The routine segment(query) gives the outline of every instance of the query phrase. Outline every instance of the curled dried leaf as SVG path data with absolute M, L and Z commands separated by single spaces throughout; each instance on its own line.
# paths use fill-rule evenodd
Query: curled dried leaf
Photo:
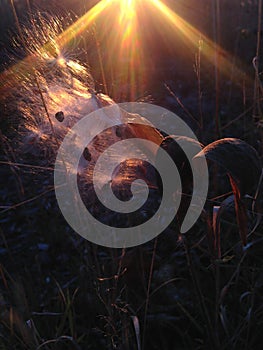
M 234 195 L 236 216 L 239 229 L 239 232 L 240 236 L 243 246 L 245 246 L 247 242 L 248 228 L 248 222 L 247 209 L 244 202 L 241 197 L 241 194 L 237 185 L 235 181 L 232 177 L 233 176 L 229 175 L 230 180 Z

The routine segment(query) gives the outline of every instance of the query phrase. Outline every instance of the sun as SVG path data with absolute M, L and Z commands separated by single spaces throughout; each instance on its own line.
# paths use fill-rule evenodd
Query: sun
M 136 0 L 120 0 L 120 2 L 123 8 L 127 10 L 128 13 L 133 12 L 135 6 Z
M 134 22 L 136 18 L 136 11 L 135 0 L 123 0 L 119 1 L 120 5 L 119 22 L 120 28 L 121 26 L 128 27 L 129 27 L 129 31 L 132 31 L 132 28 L 134 24 Z
M 135 30 L 137 20 L 137 16 L 136 1 L 134 0 L 119 0 L 119 9 L 120 7 L 119 14 L 118 22 L 119 26 L 119 29 L 122 33 L 123 39 L 124 41 L 132 35 Z

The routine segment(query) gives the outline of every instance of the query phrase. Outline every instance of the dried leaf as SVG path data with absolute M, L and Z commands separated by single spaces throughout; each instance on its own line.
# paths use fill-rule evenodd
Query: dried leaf
M 241 197 L 241 194 L 238 186 L 236 182 L 233 177 L 229 174 L 229 177 L 231 185 L 233 190 L 235 201 L 235 207 L 237 222 L 238 224 L 240 237 L 242 242 L 243 246 L 245 246 L 247 242 L 248 230 L 248 221 L 247 210 L 245 205 Z
M 212 219 L 213 227 L 213 251 L 217 259 L 221 259 L 222 251 L 224 255 L 226 250 L 228 250 L 231 245 L 231 240 L 229 236 L 227 236 L 227 232 L 222 226 L 222 222 L 226 221 L 226 222 L 230 223 L 233 221 L 233 217 L 235 217 L 235 200 L 234 195 L 230 195 L 225 199 L 221 202 L 220 206 L 213 206 L 213 215 Z M 224 256 L 222 260 L 219 261 L 225 263 L 232 259 L 230 256 L 226 257 Z M 223 232 L 222 242 L 221 240 L 221 232 Z M 227 245 L 224 243 L 229 243 Z
M 137 316 L 131 316 L 135 332 L 136 337 L 137 349 L 140 350 L 141 350 L 140 337 L 140 328 L 139 321 Z

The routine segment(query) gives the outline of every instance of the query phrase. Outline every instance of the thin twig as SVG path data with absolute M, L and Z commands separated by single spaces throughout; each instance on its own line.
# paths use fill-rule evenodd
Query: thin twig
M 6 208 L 0 212 L 0 214 L 6 213 L 6 212 L 11 210 L 14 209 L 15 209 L 25 204 L 27 204 L 41 197 L 50 192 L 54 191 L 54 188 L 47 190 L 43 192 L 38 195 L 31 198 L 15 204 L 10 206 L 11 207 Z
M 144 316 L 143 329 L 142 349 L 143 350 L 144 350 L 145 341 L 146 335 L 145 336 L 146 332 L 147 317 L 149 305 L 150 295 L 151 282 L 152 282 L 153 269 L 156 253 L 157 244 L 158 240 L 158 236 L 155 238 L 153 251 L 152 256 L 150 269 L 148 283 L 147 291 L 147 295 L 146 299 Z

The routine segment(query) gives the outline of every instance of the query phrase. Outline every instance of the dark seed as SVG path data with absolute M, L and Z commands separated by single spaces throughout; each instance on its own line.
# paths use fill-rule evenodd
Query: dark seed
M 122 135 L 121 131 L 121 127 L 117 126 L 116 127 L 115 132 L 117 137 L 119 137 L 119 139 Z
M 85 147 L 84 151 L 83 152 L 83 156 L 87 161 L 91 161 L 92 157 L 91 158 L 91 153 L 89 151 L 88 147 Z
M 55 118 L 60 122 L 63 122 L 64 118 L 64 113 L 61 111 L 60 111 L 55 114 Z

